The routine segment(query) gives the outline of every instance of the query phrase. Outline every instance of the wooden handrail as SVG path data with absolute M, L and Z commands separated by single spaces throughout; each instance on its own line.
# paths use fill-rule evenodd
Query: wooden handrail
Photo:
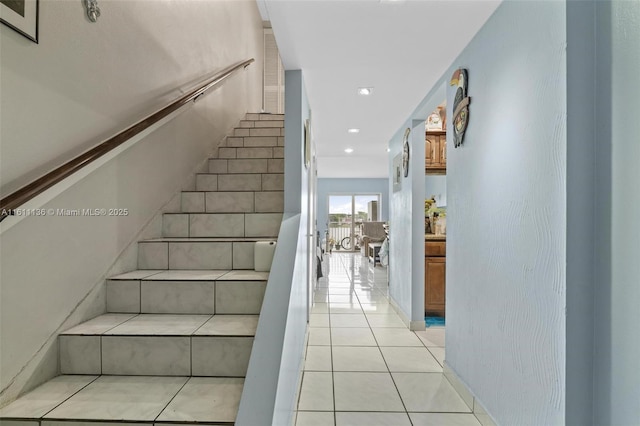
M 229 77 L 240 68 L 245 68 L 256 60 L 252 58 L 227 67 L 202 83 L 196 88 L 155 113 L 150 115 L 98 145 L 58 167 L 52 171 L 26 185 L 0 200 L 0 221 L 11 215 L 10 212 L 81 169 L 150 127 L 188 103 L 195 100 L 209 90 Z

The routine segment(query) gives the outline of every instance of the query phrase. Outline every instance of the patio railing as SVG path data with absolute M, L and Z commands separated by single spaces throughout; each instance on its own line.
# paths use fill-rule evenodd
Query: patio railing
M 345 250 L 342 246 L 342 242 L 344 238 L 351 236 L 351 222 L 329 222 L 328 227 L 329 233 L 328 237 L 330 242 L 332 239 L 334 242 L 333 250 Z M 361 236 L 362 234 L 361 230 L 362 226 L 360 222 L 356 222 L 354 229 L 355 229 L 355 234 Z M 349 244 L 350 252 L 354 250 L 353 244 Z

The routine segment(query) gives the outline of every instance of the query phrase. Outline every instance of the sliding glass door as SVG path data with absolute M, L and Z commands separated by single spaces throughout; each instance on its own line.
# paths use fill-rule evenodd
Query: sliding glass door
M 327 228 L 329 232 L 328 239 L 328 243 L 333 246 L 333 250 L 350 251 L 355 251 L 360 250 L 361 241 L 360 238 L 362 234 L 361 227 L 363 221 L 378 221 L 380 216 L 380 194 L 337 194 L 328 196 L 328 209 L 329 215 Z

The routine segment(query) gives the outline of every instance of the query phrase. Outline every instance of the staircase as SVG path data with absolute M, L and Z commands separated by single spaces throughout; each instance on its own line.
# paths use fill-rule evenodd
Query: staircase
M 106 281 L 107 313 L 63 332 L 58 338 L 60 375 L 0 410 L 0 420 L 70 422 L 137 422 L 161 424 L 184 423 L 234 424 L 269 273 L 254 271 L 254 249 L 256 241 L 277 239 L 284 205 L 284 115 L 248 114 L 218 151 L 218 158 L 209 160 L 208 173 L 197 174 L 195 190 L 181 193 L 181 212 L 163 214 L 163 238 L 138 242 L 138 270 L 111 277 Z

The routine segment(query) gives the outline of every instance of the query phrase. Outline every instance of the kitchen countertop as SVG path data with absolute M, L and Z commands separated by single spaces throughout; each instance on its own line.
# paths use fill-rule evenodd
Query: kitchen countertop
M 425 234 L 425 241 L 446 241 L 446 235 L 427 234 Z

